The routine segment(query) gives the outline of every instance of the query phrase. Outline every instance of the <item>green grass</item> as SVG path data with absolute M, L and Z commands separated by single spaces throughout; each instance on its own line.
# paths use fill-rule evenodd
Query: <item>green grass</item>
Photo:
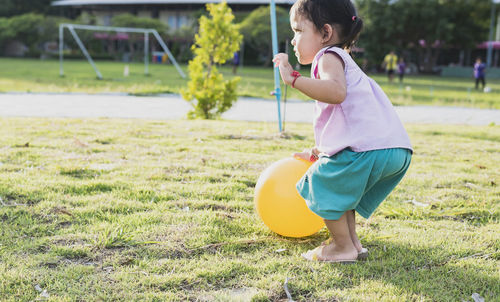
M 368 260 L 352 265 L 332 265 L 306 262 L 300 257 L 301 253 L 317 245 L 329 236 L 325 229 L 310 237 L 298 239 L 285 238 L 272 233 L 260 220 L 254 210 L 253 191 L 259 174 L 271 163 L 313 144 L 311 125 L 288 123 L 289 137 L 276 136 L 276 124 L 220 121 L 153 121 L 122 119 L 48 119 L 2 118 L 0 125 L 0 301 L 33 301 L 47 296 L 52 301 L 275 301 L 287 298 L 282 283 L 287 279 L 293 300 L 301 301 L 472 301 L 471 294 L 478 293 L 488 301 L 500 301 L 500 126 L 407 126 L 416 151 L 411 166 L 403 181 L 369 220 L 359 219 L 358 230 L 363 243 L 371 252 Z
M 98 80 L 91 66 L 85 61 L 66 60 L 64 64 L 65 77 L 59 77 L 59 63 L 55 60 L 45 60 L 0 58 L 0 92 L 48 92 L 125 93 L 137 95 L 146 95 L 164 93 L 179 93 L 181 88 L 186 86 L 187 80 L 181 78 L 175 68 L 171 65 L 150 64 L 150 76 L 144 76 L 144 63 L 130 63 L 130 77 L 123 77 L 124 63 L 99 61 L 96 63 L 105 79 Z M 398 83 L 390 84 L 384 75 L 373 75 L 374 79 L 378 82 L 389 96 L 392 102 L 397 105 L 436 105 L 457 106 L 500 109 L 500 79 L 488 79 L 488 85 L 492 90 L 491 94 L 475 91 L 472 79 L 456 78 L 446 78 L 434 76 L 407 76 L 403 85 Z M 242 79 L 238 87 L 239 96 L 248 96 L 260 98 L 275 98 L 269 94 L 274 88 L 273 70 L 269 68 L 253 67 L 245 67 L 238 70 L 238 74 Z M 306 100 L 307 98 L 294 89 L 288 88 L 287 93 L 287 98 Z M 228 78 L 233 76 L 230 67 L 223 67 L 222 72 Z M 309 73 L 309 68 L 305 68 L 301 71 L 304 75 Z M 181 67 L 186 73 L 186 66 Z

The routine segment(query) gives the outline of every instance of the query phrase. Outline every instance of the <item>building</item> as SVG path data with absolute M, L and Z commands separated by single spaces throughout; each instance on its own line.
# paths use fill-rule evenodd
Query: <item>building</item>
M 58 0 L 52 2 L 52 6 L 59 7 L 69 15 L 74 17 L 84 12 L 86 12 L 95 16 L 99 25 L 103 25 L 107 26 L 111 25 L 111 20 L 114 16 L 125 13 L 129 13 L 141 17 L 147 17 L 156 18 L 169 25 L 169 28 L 174 31 L 184 26 L 191 26 L 195 20 L 194 13 L 204 9 L 207 3 L 211 3 L 222 2 L 215 0 L 145 0 Z M 262 5 L 269 5 L 270 0 L 226 0 L 227 4 L 231 7 L 235 14 L 249 12 Z M 275 0 L 276 5 L 288 8 L 296 1 L 294 0 Z

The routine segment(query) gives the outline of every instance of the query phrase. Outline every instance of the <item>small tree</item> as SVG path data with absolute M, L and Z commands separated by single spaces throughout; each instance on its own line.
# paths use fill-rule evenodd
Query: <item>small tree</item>
M 218 66 L 225 63 L 227 60 L 232 58 L 234 53 L 239 50 L 239 46 L 242 40 L 242 36 L 239 32 L 237 25 L 232 23 L 234 16 L 231 10 L 225 2 L 218 4 L 207 4 L 207 9 L 210 15 L 209 18 L 202 16 L 199 19 L 199 32 L 195 36 L 195 43 L 192 47 L 195 57 L 189 62 L 188 69 L 190 80 L 187 89 L 182 89 L 182 95 L 184 99 L 191 103 L 194 109 L 188 113 L 188 117 L 195 118 L 213 119 L 219 116 L 230 108 L 237 98 L 236 91 L 237 84 L 241 78 L 237 77 L 230 80 L 224 81 L 223 75 L 218 70 Z

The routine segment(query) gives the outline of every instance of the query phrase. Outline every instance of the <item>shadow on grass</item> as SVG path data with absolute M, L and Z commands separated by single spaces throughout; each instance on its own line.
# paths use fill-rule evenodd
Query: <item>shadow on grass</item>
M 371 256 L 366 263 L 358 264 L 358 268 L 352 269 L 352 276 L 356 278 L 371 279 L 393 284 L 402 290 L 427 297 L 432 301 L 443 301 L 467 299 L 474 293 L 478 293 L 488 300 L 499 296 L 500 292 L 499 278 L 485 272 L 478 263 L 477 259 L 487 253 L 472 251 L 466 255 L 459 255 L 448 253 L 442 248 L 417 248 L 401 245 L 391 244 L 386 246 L 386 252 L 378 251 L 374 248 Z M 373 242 L 380 246 L 384 246 L 384 242 Z
M 315 281 L 321 284 L 325 284 L 326 289 L 335 288 L 345 291 L 351 292 L 355 295 L 369 289 L 357 288 L 363 285 L 364 281 L 369 280 L 397 287 L 400 291 L 416 300 L 420 300 L 417 296 L 424 297 L 430 301 L 469 301 L 473 293 L 478 293 L 487 301 L 492 301 L 500 296 L 500 278 L 494 276 L 495 265 L 490 263 L 491 273 L 487 272 L 484 268 L 486 261 L 495 261 L 497 256 L 489 254 L 485 251 L 471 251 L 460 255 L 451 253 L 440 247 L 430 248 L 421 248 L 378 241 L 372 241 L 368 247 L 370 254 L 366 261 L 360 261 L 353 265 L 330 264 L 322 263 L 312 264 L 311 270 L 323 271 L 324 276 L 335 275 L 340 271 L 343 278 L 347 278 L 349 280 L 328 279 Z M 295 293 L 305 298 L 310 295 L 311 288 L 305 283 L 294 287 L 292 282 L 292 288 Z M 308 273 L 305 269 L 300 273 Z M 330 270 L 333 274 L 327 274 Z
M 186 254 L 176 254 L 175 259 L 187 259 L 195 261 L 216 255 L 227 261 L 237 261 L 232 257 L 237 250 L 240 258 L 249 259 L 255 257 L 257 262 L 251 261 L 245 264 L 239 262 L 234 264 L 238 266 L 227 272 L 214 267 L 196 278 L 196 283 L 216 285 L 216 289 L 224 289 L 243 277 L 257 280 L 264 271 L 266 275 L 278 275 L 284 266 L 288 267 L 287 275 L 290 279 L 288 286 L 292 297 L 297 301 L 337 301 L 338 297 L 322 297 L 323 293 L 335 289 L 346 292 L 356 300 L 362 300 L 372 295 L 380 297 L 400 296 L 401 299 L 437 301 L 470 301 L 472 293 L 477 293 L 488 301 L 494 301 L 500 294 L 499 278 L 494 276 L 494 265 L 490 265 L 492 273 L 488 273 L 483 266 L 485 261 L 493 261 L 484 257 L 484 253 L 473 251 L 463 255 L 452 254 L 440 248 L 420 248 L 377 241 L 371 242 L 369 259 L 350 265 L 315 263 L 310 263 L 300 259 L 298 263 L 294 254 L 285 257 L 293 257 L 292 262 L 296 262 L 296 265 L 279 261 L 274 265 L 258 264 L 268 262 L 255 254 L 273 245 L 272 239 L 251 244 L 212 246 L 208 249 Z M 275 301 L 287 298 L 281 287 L 275 288 L 271 286 L 267 291 L 267 298 L 261 301 Z M 195 281 L 186 275 L 162 284 L 162 290 L 175 290 L 179 282 Z M 389 285 L 389 293 L 383 288 L 372 289 L 370 285 L 363 287 L 368 280 Z M 216 276 L 220 277 L 224 275 L 223 279 L 212 279 Z M 291 241 L 299 242 L 304 239 L 296 239 Z M 275 254 L 268 257 L 276 257 Z M 202 286 L 197 290 L 203 290 Z

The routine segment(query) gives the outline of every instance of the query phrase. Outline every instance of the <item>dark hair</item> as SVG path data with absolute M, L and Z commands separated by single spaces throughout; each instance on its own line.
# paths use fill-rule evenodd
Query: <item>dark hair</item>
M 339 32 L 339 37 L 342 41 L 335 46 L 347 49 L 351 49 L 354 45 L 360 33 L 363 26 L 363 21 L 357 14 L 355 7 L 350 0 L 297 0 L 292 7 L 297 13 L 311 21 L 319 32 L 322 32 L 325 24 L 328 24 L 336 28 Z

